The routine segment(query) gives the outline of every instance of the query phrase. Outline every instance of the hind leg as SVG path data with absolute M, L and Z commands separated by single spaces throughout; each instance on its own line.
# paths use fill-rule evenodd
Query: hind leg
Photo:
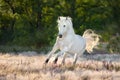
M 73 65 L 75 65 L 79 56 L 83 55 L 84 51 L 85 53 L 85 47 L 81 52 L 80 50 L 81 53 L 80 54 L 76 53 L 75 52 L 74 58 Z

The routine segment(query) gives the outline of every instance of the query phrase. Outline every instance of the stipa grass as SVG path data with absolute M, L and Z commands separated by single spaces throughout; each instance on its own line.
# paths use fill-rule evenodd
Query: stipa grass
M 82 61 L 78 61 L 76 65 L 73 66 L 72 64 L 72 60 L 74 59 L 68 58 L 67 57 L 66 61 L 65 65 L 61 65 L 61 58 L 59 58 L 59 60 L 57 64 L 53 64 L 52 61 L 53 61 L 51 58 L 51 62 L 46 65 L 43 65 L 43 63 L 46 57 L 45 56 L 45 55 L 26 56 L 21 55 L 17 55 L 1 54 L 0 57 L 0 80 L 119 80 L 120 78 L 120 62 L 116 62 L 102 61 L 88 60 Z

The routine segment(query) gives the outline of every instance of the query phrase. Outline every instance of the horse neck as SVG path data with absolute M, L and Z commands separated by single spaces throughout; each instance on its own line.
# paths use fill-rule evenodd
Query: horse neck
M 68 32 L 68 34 L 75 35 L 75 33 L 73 27 L 71 26 Z
M 72 29 L 69 29 L 65 36 L 67 36 L 64 38 L 67 38 L 72 39 L 75 35 L 75 33 L 73 27 L 69 27 Z

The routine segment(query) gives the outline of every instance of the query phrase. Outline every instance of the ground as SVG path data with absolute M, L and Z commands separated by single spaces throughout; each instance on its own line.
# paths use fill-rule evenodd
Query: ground
M 46 65 L 43 64 L 45 60 L 46 56 L 46 55 L 31 54 L 31 52 L 25 52 L 17 55 L 8 53 L 4 54 L 0 53 L 0 80 L 120 80 L 120 61 L 120 55 L 116 54 L 111 55 L 107 54 L 97 54 L 85 55 L 79 58 L 76 65 L 74 67 L 72 64 L 73 58 L 70 56 L 67 57 L 65 65 L 61 65 L 61 60 L 62 58 L 60 57 L 57 64 L 53 64 L 52 62 L 54 58 L 54 55 L 48 64 Z

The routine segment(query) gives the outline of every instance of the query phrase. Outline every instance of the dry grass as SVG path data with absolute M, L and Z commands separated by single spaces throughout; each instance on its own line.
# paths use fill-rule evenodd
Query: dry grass
M 52 60 L 55 58 L 53 58 L 49 64 L 45 65 L 43 65 L 44 59 L 45 61 L 45 56 L 43 55 L 28 56 L 22 55 L 4 54 L 0 54 L 0 80 L 120 80 L 120 62 L 114 62 L 102 61 L 88 60 L 78 61 L 76 65 L 74 66 L 71 64 L 72 60 L 71 58 L 67 58 L 66 60 L 66 64 L 65 65 L 61 65 L 60 63 L 61 61 L 61 57 L 59 60 L 57 64 L 52 64 Z

